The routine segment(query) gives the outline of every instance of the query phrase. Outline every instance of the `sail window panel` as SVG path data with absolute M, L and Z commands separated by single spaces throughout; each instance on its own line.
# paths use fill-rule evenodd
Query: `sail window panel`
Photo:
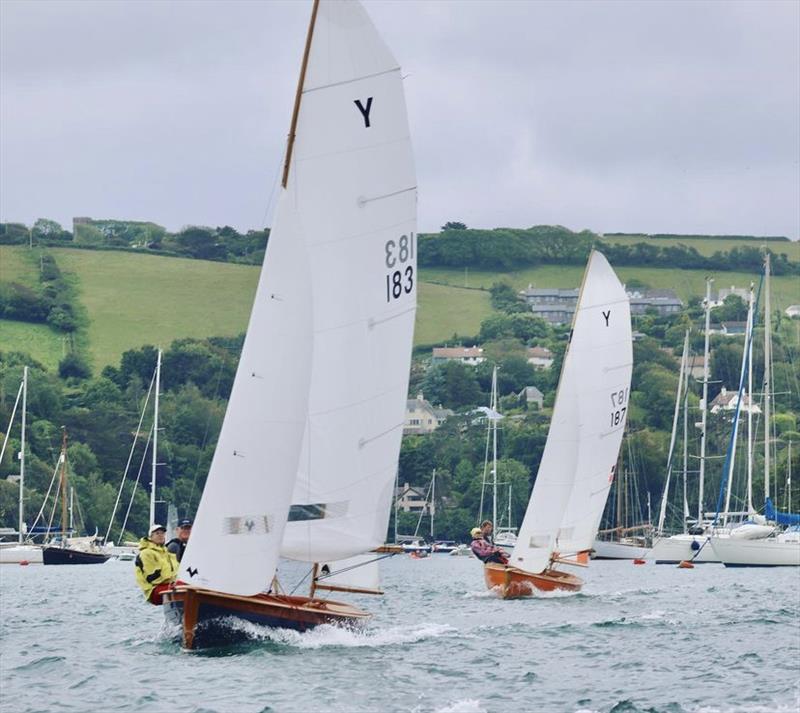
M 346 516 L 341 517 L 289 522 L 284 533 L 281 551 L 282 556 L 300 561 L 315 562 L 348 557 L 373 549 L 383 542 L 388 524 L 392 490 L 394 482 L 394 466 L 352 492 Z
M 318 9 L 305 84 L 306 90 L 352 80 L 354 78 L 383 71 L 397 67 L 397 61 L 378 33 L 363 7 L 359 3 L 323 1 Z
M 325 503 L 293 504 L 290 508 L 288 518 L 288 522 L 299 521 L 319 520 L 327 518 L 340 518 L 346 516 L 348 509 L 348 502 L 344 501 L 343 502 Z

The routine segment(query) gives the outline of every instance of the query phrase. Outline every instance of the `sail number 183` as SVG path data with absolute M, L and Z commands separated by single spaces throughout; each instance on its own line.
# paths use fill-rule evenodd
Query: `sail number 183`
M 612 392 L 610 396 L 611 399 L 612 409 L 610 416 L 610 427 L 618 426 L 623 423 L 627 407 L 629 392 L 629 388 L 627 388 Z
M 386 287 L 386 296 L 387 302 L 398 299 L 404 294 L 408 294 L 412 292 L 414 285 L 414 269 L 415 233 L 403 234 L 397 239 L 390 239 L 385 244 L 385 265 L 389 272 L 385 275 Z

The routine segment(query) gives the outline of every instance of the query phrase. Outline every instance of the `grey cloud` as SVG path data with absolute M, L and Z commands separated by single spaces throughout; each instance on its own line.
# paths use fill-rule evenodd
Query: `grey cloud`
M 451 218 L 482 226 L 552 223 L 603 230 L 780 234 L 800 237 L 800 5 L 792 2 L 365 2 L 368 10 L 404 69 L 420 189 L 420 229 L 431 230 Z M 152 219 L 174 229 L 186 223 L 231 224 L 243 229 L 262 225 L 281 160 L 310 4 L 294 2 L 6 2 L 0 4 L 0 219 L 27 221 L 46 215 L 67 223 L 74 214 Z

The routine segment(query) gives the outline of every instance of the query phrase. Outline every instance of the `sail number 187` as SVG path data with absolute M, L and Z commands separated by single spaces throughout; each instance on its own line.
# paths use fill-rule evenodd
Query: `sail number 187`
M 397 239 L 390 239 L 385 244 L 385 265 L 389 272 L 385 275 L 386 287 L 386 296 L 387 302 L 398 299 L 404 294 L 409 294 L 414 288 L 414 269 L 413 265 L 415 245 L 415 236 L 413 232 L 407 235 L 402 235 Z
M 627 407 L 629 392 L 629 388 L 627 388 L 612 392 L 610 396 L 612 405 L 612 411 L 610 415 L 610 427 L 618 426 L 623 423 Z

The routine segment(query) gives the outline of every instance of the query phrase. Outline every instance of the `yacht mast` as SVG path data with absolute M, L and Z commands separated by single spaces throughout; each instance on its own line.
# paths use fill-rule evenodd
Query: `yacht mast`
M 153 425 L 153 440 L 150 495 L 150 503 L 149 526 L 152 527 L 155 523 L 156 483 L 158 442 L 158 426 L 159 404 L 160 380 L 161 359 L 162 355 L 161 349 L 158 349 L 155 382 L 154 418 Z
M 725 505 L 723 516 L 723 526 L 727 525 L 730 508 L 736 452 L 736 444 L 739 428 L 739 419 L 744 399 L 743 388 L 748 359 L 749 347 L 751 343 L 754 324 L 753 320 L 752 299 L 747 313 L 745 336 L 737 395 L 737 404 L 734 416 L 729 452 L 727 473 L 722 474 L 727 481 Z M 752 283 L 751 285 L 751 296 L 752 294 Z
M 770 434 L 771 406 L 770 401 L 771 379 L 771 353 L 770 276 L 770 257 L 768 251 L 765 257 L 765 287 L 764 340 L 764 430 L 765 434 L 764 443 L 764 488 L 765 502 L 770 494 L 769 488 L 770 460 Z
M 706 283 L 704 343 L 703 388 L 701 419 L 701 437 L 699 483 L 697 524 L 702 524 L 704 513 L 703 501 L 704 497 L 705 457 L 706 451 L 707 421 L 707 407 L 709 372 L 709 340 L 710 318 L 710 295 L 712 279 L 707 278 Z
M 60 459 L 61 463 L 60 484 L 62 503 L 62 527 L 61 531 L 62 539 L 61 543 L 62 547 L 66 546 L 66 540 L 68 523 L 67 504 L 67 470 L 66 466 L 67 456 L 67 436 L 66 427 L 62 425 L 62 446 Z
M 677 429 L 677 424 L 680 410 L 681 396 L 684 378 L 684 374 L 687 368 L 689 337 L 689 331 L 687 330 L 685 336 L 683 350 L 680 365 L 680 370 L 673 419 L 669 450 L 668 455 L 666 480 L 662 496 L 657 531 L 659 536 L 663 534 L 669 489 L 672 470 L 672 461 Z M 618 510 L 621 502 L 619 494 L 619 486 L 617 486 L 618 490 Z
M 26 365 L 23 369 L 22 394 L 21 444 L 21 449 L 19 454 L 20 466 L 19 495 L 19 512 L 18 535 L 18 543 L 23 543 L 24 515 L 24 488 L 25 466 L 26 438 L 26 410 L 27 388 L 28 368 Z
M 747 390 L 749 402 L 749 406 L 747 414 L 747 507 L 750 514 L 754 513 L 752 490 L 752 467 L 753 463 L 752 440 L 752 407 L 753 401 L 752 378 L 753 371 L 752 358 L 752 344 L 753 342 L 752 337 L 746 345 L 748 352 L 748 386 Z M 754 322 L 754 287 L 751 281 L 749 311 L 751 322 L 751 326 Z M 755 329 L 752 325 L 750 329 Z
M 497 527 L 497 416 L 498 412 L 497 395 L 497 366 L 493 368 L 492 387 L 492 407 L 493 413 L 491 417 L 493 426 L 493 511 L 492 523 L 493 527 Z
M 686 372 L 682 377 L 684 381 L 683 423 L 683 525 L 682 530 L 685 535 L 687 532 L 687 523 L 690 514 L 688 502 L 688 427 L 689 375 L 688 368 Z

